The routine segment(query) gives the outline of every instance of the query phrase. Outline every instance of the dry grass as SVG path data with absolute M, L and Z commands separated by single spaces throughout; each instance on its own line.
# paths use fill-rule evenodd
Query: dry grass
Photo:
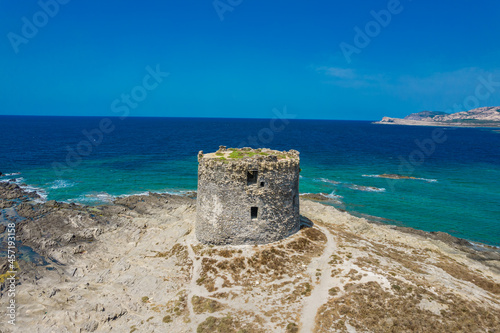
M 212 313 L 223 310 L 225 308 L 224 305 L 217 301 L 199 296 L 193 296 L 191 301 L 193 306 L 193 309 L 195 313 L 199 314 L 207 312 Z
M 263 333 L 266 331 L 256 328 L 255 323 L 244 323 L 238 319 L 240 316 L 236 314 L 229 314 L 224 317 L 216 317 L 210 316 L 197 327 L 197 333 Z
M 318 310 L 316 332 L 329 332 L 333 330 L 341 332 L 347 332 L 346 322 L 360 331 L 383 332 L 494 332 L 500 327 L 500 315 L 489 312 L 481 306 L 473 302 L 467 301 L 455 295 L 449 294 L 438 296 L 429 292 L 422 288 L 416 288 L 401 282 L 392 285 L 394 293 L 383 290 L 377 282 L 369 282 L 362 284 L 352 284 L 346 285 L 346 292 L 343 296 L 333 298 Z M 419 307 L 419 303 L 425 297 L 443 305 L 444 309 L 439 315 Z
M 478 273 L 470 271 L 467 267 L 461 265 L 446 258 L 441 257 L 439 262 L 433 264 L 437 267 L 441 268 L 450 275 L 457 279 L 466 281 L 470 282 L 479 287 L 496 295 L 500 295 L 500 284 L 494 282 L 485 278 Z
M 415 249 L 405 244 L 391 241 L 381 242 L 362 238 L 338 226 L 328 227 L 333 233 L 339 249 L 328 259 L 332 269 L 331 277 L 336 276 L 348 284 L 336 286 L 328 290 L 329 301 L 320 307 L 316 319 L 316 332 L 347 331 L 346 322 L 360 332 L 368 331 L 375 332 L 495 332 L 500 325 L 500 316 L 488 308 L 451 293 L 444 287 L 427 282 L 432 265 L 439 267 L 455 278 L 471 282 L 479 287 L 498 295 L 499 285 L 481 275 L 443 257 L 435 262 L 436 252 Z M 208 298 L 193 296 L 192 303 L 196 314 L 224 311 L 224 305 L 216 300 L 230 299 L 235 301 L 252 302 L 254 295 L 259 295 L 266 302 L 270 302 L 262 313 L 272 323 L 283 332 L 297 332 L 298 327 L 295 323 L 300 316 L 300 307 L 293 308 L 310 296 L 314 285 L 311 279 L 319 279 L 322 272 L 317 270 L 311 277 L 307 272 L 307 266 L 324 251 L 327 238 L 319 229 L 313 227 L 303 229 L 293 236 L 277 243 L 253 247 L 245 256 L 239 251 L 229 248 L 197 247 L 195 253 L 201 257 L 201 275 L 197 282 L 213 294 Z M 233 314 L 208 317 L 198 328 L 198 332 L 258 332 L 261 326 L 256 320 L 258 313 L 250 313 L 243 317 Z M 360 283 L 368 271 L 373 272 L 383 280 L 388 280 L 390 288 L 384 289 L 376 282 Z M 229 291 L 216 293 L 215 282 L 217 278 L 224 280 L 222 287 L 243 287 L 236 293 Z M 342 266 L 348 264 L 352 268 L 346 269 Z
M 187 316 L 189 313 L 187 306 L 187 299 L 188 299 L 186 290 L 182 290 L 177 294 L 178 298 L 171 301 L 166 304 L 166 311 L 170 314 L 177 317 L 182 316 Z

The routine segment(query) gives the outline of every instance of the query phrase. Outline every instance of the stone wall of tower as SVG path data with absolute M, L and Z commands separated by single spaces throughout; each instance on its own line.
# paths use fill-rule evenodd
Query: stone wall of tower
M 263 244 L 273 242 L 286 237 L 300 229 L 299 207 L 299 161 L 298 152 L 292 151 L 286 158 L 279 158 L 273 155 L 267 156 L 255 156 L 250 158 L 221 160 L 217 158 L 199 158 L 196 233 L 197 237 L 202 243 L 215 244 Z

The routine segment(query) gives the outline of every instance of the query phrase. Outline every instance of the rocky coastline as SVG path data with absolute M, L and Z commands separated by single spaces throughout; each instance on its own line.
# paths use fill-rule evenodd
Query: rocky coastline
M 0 235 L 1 239 L 0 276 L 1 332 L 284 332 L 419 331 L 490 332 L 500 328 L 500 251 L 496 248 L 479 245 L 440 232 L 430 233 L 413 229 L 373 223 L 321 203 L 323 195 L 301 196 L 302 230 L 286 239 L 266 245 L 210 246 L 199 243 L 193 235 L 197 201 L 192 197 L 153 193 L 119 198 L 109 205 L 87 206 L 52 201 L 40 202 L 36 193 L 25 191 L 15 184 L 3 181 L 0 185 Z M 15 223 L 16 253 L 16 325 L 7 324 L 7 305 L 11 299 L 7 282 L 10 261 L 4 256 L 8 223 Z
M 383 117 L 382 121 L 374 122 L 374 124 L 395 125 L 426 126 L 449 127 L 471 127 L 494 128 L 500 127 L 500 107 L 481 107 L 469 111 L 459 112 L 449 114 L 444 112 L 432 111 L 424 111 L 411 114 L 403 118 Z

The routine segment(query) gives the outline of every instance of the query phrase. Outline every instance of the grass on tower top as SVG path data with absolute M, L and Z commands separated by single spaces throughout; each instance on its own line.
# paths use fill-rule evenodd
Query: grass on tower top
M 251 157 L 257 155 L 261 155 L 265 156 L 269 155 L 269 153 L 254 151 L 242 151 L 234 150 L 229 154 L 228 158 L 236 159 L 240 159 L 246 157 Z

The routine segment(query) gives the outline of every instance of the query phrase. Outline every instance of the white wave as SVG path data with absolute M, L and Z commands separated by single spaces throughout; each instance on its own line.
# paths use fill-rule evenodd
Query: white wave
M 341 199 L 344 197 L 342 196 L 337 194 L 336 195 L 334 191 L 329 194 L 321 193 L 314 193 L 308 192 L 304 193 L 300 193 L 299 196 L 312 195 L 319 195 L 326 198 L 331 199 L 335 201 L 341 202 L 340 198 Z
M 43 203 L 47 201 L 47 196 L 48 198 L 47 192 L 42 188 L 31 185 L 25 184 L 25 179 L 22 177 L 20 177 L 15 179 L 14 183 L 15 183 L 23 190 L 27 192 L 35 192 L 40 198 L 33 200 L 38 203 Z
M 16 173 L 11 173 L 3 174 L 3 176 L 8 177 L 20 175 L 22 174 L 19 172 L 14 172 Z
M 338 200 L 343 198 L 343 196 L 342 196 L 334 193 L 336 192 L 333 191 L 329 194 L 324 196 L 335 200 Z
M 369 186 L 363 186 L 352 184 L 345 186 L 350 189 L 362 191 L 367 192 L 384 192 L 387 190 L 384 188 L 380 188 Z
M 66 180 L 59 179 L 55 181 L 54 181 L 50 187 L 48 188 L 52 189 L 56 189 L 67 188 L 72 187 L 76 185 L 76 183 Z
M 30 185 L 25 184 L 25 179 L 22 177 L 18 177 L 20 178 L 15 178 L 13 181 L 5 179 L 4 180 L 0 180 L 0 182 L 5 183 L 14 183 L 20 187 L 23 191 L 28 192 L 35 192 L 40 198 L 34 200 L 34 202 L 41 203 L 43 203 L 47 201 L 47 193 L 43 188 L 37 187 Z M 17 173 L 15 174 L 19 174 L 21 173 Z
M 194 190 L 168 190 L 170 191 L 158 192 L 158 193 L 162 194 L 166 194 L 182 196 L 186 195 L 187 193 L 194 192 Z
M 112 195 L 106 192 L 91 193 L 83 194 L 76 198 L 66 200 L 65 202 L 72 203 L 89 204 L 112 203 L 115 199 L 119 198 L 123 198 L 133 196 L 148 196 L 152 193 L 164 194 L 179 195 L 184 195 L 192 191 L 189 190 L 169 190 L 167 191 L 155 192 L 151 191 L 134 193 L 128 194 L 116 195 Z
M 19 185 L 20 184 L 24 182 L 26 180 L 22 177 L 18 177 L 20 178 L 16 178 L 12 181 L 15 183 Z
M 467 240 L 468 242 L 476 248 L 476 250 L 482 251 L 486 250 L 490 250 L 492 248 L 496 250 L 500 250 L 500 246 L 490 245 L 479 243 L 478 243 L 471 241 Z
M 89 193 L 81 195 L 79 197 L 71 199 L 66 200 L 65 202 L 74 203 L 89 204 L 110 203 L 116 198 L 116 197 L 105 192 L 99 192 L 97 193 Z
M 139 193 L 125 194 L 124 194 L 116 196 L 116 198 L 123 198 L 133 196 L 148 196 L 150 192 L 137 192 Z
M 38 203 L 43 203 L 47 201 L 47 197 L 48 197 L 47 193 L 44 189 L 37 187 L 29 185 L 25 185 L 17 184 L 21 187 L 20 188 L 27 192 L 35 192 L 40 198 L 33 200 Z
M 172 189 L 168 189 L 170 190 L 160 191 L 151 191 L 128 194 L 124 194 L 115 197 L 117 198 L 121 198 L 126 197 L 143 195 L 147 196 L 151 193 L 160 194 L 165 194 L 181 196 L 185 195 L 188 193 L 193 192 L 193 190 L 188 190 Z
M 314 178 L 316 179 L 312 179 L 317 182 L 322 182 L 331 184 L 335 185 L 340 184 L 340 182 L 332 180 L 331 180 L 324 178 Z

